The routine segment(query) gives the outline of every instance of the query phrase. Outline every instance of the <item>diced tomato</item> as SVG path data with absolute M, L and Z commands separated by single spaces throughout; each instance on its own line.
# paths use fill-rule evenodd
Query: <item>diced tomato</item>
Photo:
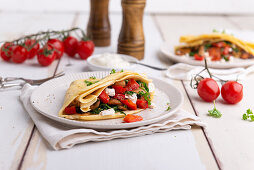
M 142 121 L 143 119 L 141 116 L 137 115 L 127 114 L 129 115 L 126 115 L 124 119 L 123 118 L 124 122 L 129 123 L 133 122 Z
M 209 54 L 209 56 L 213 57 L 212 58 L 212 61 L 216 61 L 221 60 L 221 53 L 220 48 L 216 47 L 213 47 L 208 50 Z
M 198 55 L 200 54 L 195 54 L 194 57 L 195 60 L 202 61 L 204 60 L 204 56 Z
M 99 94 L 99 98 L 104 104 L 105 102 L 105 104 L 109 102 L 110 98 L 106 92 L 105 91 L 104 89 L 100 95 Z
M 132 110 L 136 110 L 137 109 L 137 105 L 130 100 L 128 99 L 124 99 L 126 100 L 121 100 L 122 103 L 128 107 L 128 109 Z
M 213 43 L 212 46 L 220 48 L 226 47 L 227 44 L 224 42 L 216 42 L 218 43 Z
M 126 87 L 127 91 L 130 91 L 135 90 L 139 88 L 139 84 L 133 79 L 130 79 L 127 84 Z
M 114 85 L 111 87 L 115 89 L 115 93 L 118 94 L 123 94 L 126 90 L 127 89 L 119 85 Z
M 77 112 L 76 111 L 76 107 L 74 106 L 68 106 L 70 107 L 66 107 L 64 111 L 65 114 L 76 114 Z
M 230 46 L 226 46 L 223 50 L 222 54 L 223 52 L 223 55 L 228 55 L 229 54 L 229 50 L 231 47 Z
M 121 100 L 125 100 L 125 95 L 123 94 L 114 94 L 116 95 L 112 98 L 115 98 L 121 101 Z
M 148 102 L 145 100 L 141 99 L 137 99 L 137 102 L 136 103 L 138 108 L 144 109 L 148 108 Z

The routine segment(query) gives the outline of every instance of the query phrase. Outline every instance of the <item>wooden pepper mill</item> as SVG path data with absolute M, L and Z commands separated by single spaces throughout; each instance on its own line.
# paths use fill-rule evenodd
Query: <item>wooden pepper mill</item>
M 109 0 L 90 0 L 90 15 L 88 24 L 87 29 L 87 33 L 88 37 L 92 39 L 95 44 L 95 46 L 109 46 L 110 44 L 111 32 L 111 28 L 109 20 L 108 11 Z
M 135 57 L 140 60 L 144 58 L 144 44 L 145 44 L 143 28 L 143 19 L 144 9 L 146 2 L 146 0 L 122 0 L 123 16 L 123 18 L 121 30 L 118 41 L 118 53 L 130 55 Z

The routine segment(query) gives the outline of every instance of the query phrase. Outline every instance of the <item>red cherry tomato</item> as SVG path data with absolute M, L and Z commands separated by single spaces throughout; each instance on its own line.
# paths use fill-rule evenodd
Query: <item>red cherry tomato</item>
M 64 46 L 63 42 L 57 39 L 49 39 L 47 43 L 48 44 L 55 49 L 56 53 L 56 59 L 60 59 L 63 55 L 64 51 Z
M 212 46 L 220 48 L 226 47 L 224 46 L 228 45 L 224 42 L 216 42 L 218 43 L 213 43 Z
M 85 60 L 90 56 L 91 56 L 94 50 L 94 45 L 93 41 L 90 40 L 86 41 L 81 40 L 78 44 L 78 49 L 77 51 L 80 57 L 80 58 Z
M 195 54 L 194 57 L 195 60 L 202 61 L 204 60 L 204 57 L 198 54 Z
M 141 116 L 137 115 L 127 114 L 123 120 L 124 122 L 129 123 L 133 122 L 142 121 L 143 119 Z
M 3 44 L 0 50 L 1 51 L 0 55 L 1 53 L 1 58 L 5 61 L 9 61 L 11 59 L 13 51 L 13 44 L 9 42 L 7 42 Z
M 40 48 L 39 42 L 38 44 L 37 41 L 32 39 L 27 39 L 25 42 L 25 46 L 28 52 L 27 57 L 27 59 L 31 59 L 35 57 Z
M 71 57 L 74 57 L 77 52 L 78 42 L 78 41 L 75 37 L 69 36 L 66 38 L 65 38 L 63 42 L 64 46 L 64 50 L 67 55 Z
M 197 90 L 198 93 L 200 97 L 204 100 L 208 102 L 214 101 L 219 95 L 220 93 L 220 89 L 216 81 L 211 78 L 206 78 L 202 80 L 201 80 L 198 85 Z
M 51 64 L 55 59 L 56 57 L 56 53 L 55 51 L 51 46 L 47 45 L 45 47 L 41 48 L 38 52 L 37 57 L 38 61 L 41 66 L 47 66 Z
M 27 58 L 28 52 L 25 47 L 23 47 L 19 45 L 13 47 L 12 61 L 15 63 L 23 63 Z
M 120 101 L 125 99 L 125 95 L 123 94 L 115 94 L 114 98 L 119 99 L 117 100 L 121 100 Z
M 76 114 L 77 112 L 76 111 L 76 107 L 74 106 L 68 106 L 70 107 L 66 107 L 64 111 L 65 114 Z
M 128 109 L 132 110 L 136 110 L 137 109 L 137 105 L 130 100 L 128 99 L 124 99 L 126 100 L 121 100 L 122 103 L 128 107 Z
M 145 100 L 141 99 L 137 99 L 137 102 L 136 103 L 138 108 L 144 109 L 148 108 L 148 102 Z
M 126 90 L 127 89 L 119 85 L 114 85 L 111 87 L 115 89 L 115 93 L 118 94 L 123 94 Z
M 126 86 L 126 90 L 129 91 L 135 90 L 139 88 L 139 84 L 133 79 L 130 79 L 127 84 Z
M 227 82 L 222 86 L 221 91 L 222 98 L 227 102 L 231 104 L 235 104 L 241 101 L 243 97 L 243 85 L 235 81 L 229 81 Z
M 100 95 L 99 94 L 99 98 L 104 104 L 105 102 L 105 104 L 109 102 L 110 98 L 106 92 L 105 91 L 104 89 Z
M 212 61 L 217 61 L 221 60 L 221 52 L 220 48 L 217 47 L 213 47 L 208 49 L 209 56 L 213 57 L 212 58 Z

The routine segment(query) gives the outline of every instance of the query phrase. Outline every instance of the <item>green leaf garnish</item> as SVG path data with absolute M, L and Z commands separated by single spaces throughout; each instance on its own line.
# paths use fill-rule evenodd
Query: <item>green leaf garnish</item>
M 169 107 L 165 110 L 168 111 L 172 108 L 169 106 L 167 106 Z
M 191 51 L 189 54 L 189 56 L 193 56 L 197 53 L 192 51 Z
M 215 100 L 214 102 L 214 108 L 212 110 L 208 110 L 209 115 L 208 113 L 208 115 L 216 118 L 220 118 L 222 115 L 220 111 L 216 109 L 215 104 Z
M 139 90 L 138 95 L 145 97 L 144 98 L 148 103 L 148 105 L 151 105 L 151 101 L 150 94 L 151 93 L 147 92 L 146 93 L 142 91 L 140 91 Z
M 149 87 L 148 89 L 147 83 L 143 82 L 139 80 L 135 81 L 139 84 L 140 88 L 146 91 L 147 92 L 149 92 Z
M 83 81 L 85 82 L 87 86 L 89 86 L 98 82 L 100 81 L 98 81 L 92 82 L 87 80 Z
M 220 32 L 218 30 L 214 29 L 211 31 L 215 33 Z
M 254 115 L 251 109 L 249 109 L 246 111 L 247 112 L 243 114 L 242 119 L 245 120 L 254 121 Z
M 111 74 L 117 73 L 116 72 L 116 70 L 114 69 L 112 69 L 110 73 Z
M 209 43 L 204 45 L 205 50 L 206 50 L 212 46 L 213 45 Z
M 120 72 L 124 72 L 124 70 L 122 68 Z
M 96 79 L 96 77 L 95 76 L 91 76 L 91 77 L 88 78 L 90 79 Z

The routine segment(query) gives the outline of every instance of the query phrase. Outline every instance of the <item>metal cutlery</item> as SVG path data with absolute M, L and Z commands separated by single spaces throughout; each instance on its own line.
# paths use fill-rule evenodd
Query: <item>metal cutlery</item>
M 129 63 L 136 64 L 137 64 L 151 68 L 157 70 L 161 71 L 166 70 L 168 69 L 166 68 L 161 68 L 149 65 L 135 61 L 129 61 Z

